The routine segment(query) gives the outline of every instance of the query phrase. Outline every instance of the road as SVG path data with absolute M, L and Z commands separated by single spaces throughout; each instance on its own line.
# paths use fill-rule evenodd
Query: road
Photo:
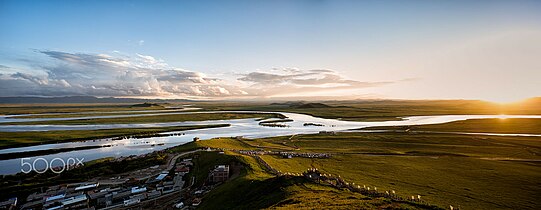
M 168 166 L 166 170 L 170 170 L 175 166 L 176 162 L 176 161 L 179 157 L 194 153 L 201 151 L 204 151 L 201 149 L 197 149 L 199 150 L 195 150 L 187 152 L 181 153 L 175 156 L 169 160 Z

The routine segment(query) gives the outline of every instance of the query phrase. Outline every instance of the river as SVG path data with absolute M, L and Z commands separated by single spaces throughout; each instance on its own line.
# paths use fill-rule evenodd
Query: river
M 23 161 L 32 163 L 38 158 L 42 158 L 48 161 L 57 158 L 64 160 L 73 159 L 84 159 L 84 162 L 106 157 L 117 157 L 144 154 L 180 145 L 192 141 L 195 136 L 203 140 L 218 137 L 229 137 L 242 136 L 248 138 L 257 138 L 317 133 L 321 131 L 340 131 L 377 126 L 395 126 L 437 124 L 470 119 L 513 118 L 541 118 L 541 115 L 442 115 L 406 117 L 401 120 L 397 120 L 377 122 L 360 122 L 344 121 L 333 119 L 325 119 L 303 114 L 279 112 L 229 111 L 208 111 L 206 112 L 177 112 L 173 114 L 235 112 L 236 113 L 279 113 L 294 121 L 279 123 L 288 127 L 272 127 L 259 125 L 259 121 L 253 118 L 249 119 L 196 121 L 161 123 L 133 124 L 110 124 L 88 125 L 0 125 L 0 131 L 9 132 L 61 130 L 89 130 L 117 128 L 133 128 L 191 125 L 231 124 L 227 127 L 213 128 L 164 133 L 184 133 L 178 136 L 152 137 L 140 139 L 126 139 L 120 140 L 102 139 L 74 142 L 41 145 L 4 149 L 0 150 L 0 154 L 19 152 L 88 146 L 112 145 L 108 147 L 68 152 L 32 157 Z M 166 114 L 172 114 L 173 113 L 158 113 L 123 115 L 111 115 L 63 118 L 13 118 L 22 115 L 0 116 L 0 122 L 17 122 L 84 119 L 147 116 Z M 0 174 L 12 174 L 21 172 L 21 158 L 0 161 Z M 35 162 L 35 169 L 46 168 L 43 160 Z M 491 134 L 495 135 L 507 135 L 528 136 L 528 134 Z M 324 126 L 304 126 L 305 123 L 320 124 Z M 51 165 L 55 166 L 62 165 L 62 161 L 56 161 Z

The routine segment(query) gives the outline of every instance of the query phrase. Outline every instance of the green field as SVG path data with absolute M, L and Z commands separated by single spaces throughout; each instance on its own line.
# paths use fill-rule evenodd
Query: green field
M 286 176 L 276 177 L 266 172 L 264 168 L 252 157 L 228 152 L 225 154 L 219 154 L 215 152 L 202 152 L 195 162 L 194 174 L 198 177 L 196 184 L 201 184 L 204 179 L 207 175 L 209 169 L 218 164 L 228 164 L 231 166 L 240 163 L 243 167 L 239 175 L 218 187 L 205 196 L 199 209 L 262 209 L 266 208 L 275 209 L 312 209 L 316 208 L 359 209 L 429 209 L 425 206 L 416 206 L 406 202 L 396 202 L 383 198 L 373 198 L 346 190 L 341 190 L 325 185 L 314 183 L 300 177 L 288 177 Z M 209 140 L 205 145 L 212 145 L 214 140 Z M 225 142 L 219 142 L 218 145 L 223 145 Z M 232 146 L 237 143 L 231 143 Z
M 280 111 L 306 114 L 324 118 L 338 119 L 352 121 L 372 121 L 395 120 L 399 117 L 427 115 L 449 115 L 472 114 L 488 114 L 492 115 L 505 114 L 541 114 L 541 98 L 533 98 L 521 103 L 509 104 L 505 105 L 475 100 L 360 100 L 338 101 L 298 102 L 283 102 L 279 103 L 259 102 L 200 102 L 194 103 L 194 106 L 203 108 L 207 110 L 247 110 L 270 111 Z
M 177 126 L 153 128 L 135 128 L 113 129 L 91 130 L 56 131 L 17 132 L 0 132 L 0 148 L 15 147 L 26 146 L 38 144 L 59 143 L 63 142 L 87 140 L 116 137 L 138 135 L 149 135 L 164 132 L 190 130 L 226 126 L 228 125 L 195 125 L 193 126 Z
M 251 144 L 264 141 L 270 146 L 274 145 L 278 147 L 288 145 L 299 147 L 299 152 L 328 152 L 335 155 L 330 159 L 284 158 L 266 155 L 262 156 L 265 161 L 280 171 L 300 173 L 311 167 L 315 167 L 327 173 L 340 175 L 351 182 L 374 187 L 384 190 L 396 190 L 398 194 L 405 197 L 418 194 L 430 203 L 445 207 L 449 205 L 459 206 L 469 209 L 538 209 L 541 205 L 537 198 L 541 189 L 540 171 L 541 138 L 533 137 L 492 137 L 447 134 L 408 134 L 391 132 L 389 133 L 342 133 L 335 135 L 301 135 L 290 140 L 286 137 L 280 137 L 245 141 Z M 247 144 L 222 139 L 216 143 L 215 147 L 238 149 Z M 213 141 L 203 141 L 205 146 L 212 146 Z M 255 149 L 246 145 L 245 149 Z
M 19 125 L 70 125 L 93 124 L 118 124 L 141 123 L 160 123 L 171 122 L 194 121 L 219 120 L 239 119 L 254 118 L 283 118 L 283 116 L 279 114 L 270 114 L 248 113 L 203 113 L 191 112 L 188 114 L 169 114 L 153 116 L 122 117 L 116 118 L 87 119 L 73 120 L 42 121 L 34 122 L 24 122 L 0 123 L 0 124 Z
M 276 103 L 251 101 L 239 102 L 222 101 L 202 102 L 189 102 L 194 107 L 199 107 L 205 110 L 279 111 L 308 114 L 319 117 L 338 119 L 353 121 L 371 121 L 394 120 L 398 117 L 426 115 L 471 114 L 541 114 L 541 98 L 533 98 L 521 103 L 503 105 L 484 101 L 470 100 L 360 100 L 338 101 L 300 102 L 284 102 Z M 21 104 L 4 104 L 0 106 L 0 114 L 24 114 L 47 113 L 59 113 L 59 115 L 52 115 L 52 117 L 61 117 L 68 113 L 78 112 L 111 111 L 157 110 L 163 109 L 163 106 L 138 107 L 133 104 L 39 104 L 35 105 Z M 73 116 L 92 116 L 97 114 L 79 114 Z
M 180 109 L 174 110 L 176 109 L 171 109 L 166 111 L 160 110 L 133 110 L 136 111 L 146 111 L 144 112 L 109 112 L 111 113 L 105 112 L 100 112 L 92 113 L 94 112 L 82 113 L 66 113 L 44 114 L 37 115 L 21 116 L 15 116 L 11 118 L 14 118 L 24 119 L 41 118 L 65 118 L 80 117 L 101 116 L 105 116 L 103 115 L 109 116 L 128 115 L 147 114 L 168 113 L 176 112 L 180 112 L 181 110 Z
M 93 103 L 91 104 L 0 104 L 0 114 L 3 115 L 30 114 L 55 113 L 64 114 L 64 113 L 85 112 L 102 112 L 125 111 L 150 110 L 160 110 L 164 107 L 156 106 L 147 107 L 143 107 L 133 106 L 137 104 L 105 104 Z
M 541 134 L 541 119 L 520 119 L 502 118 L 500 119 L 472 119 L 463 121 L 459 121 L 441 124 L 427 125 L 405 126 L 374 127 L 366 128 L 366 130 L 395 130 L 402 131 L 406 130 L 413 131 L 424 131 L 447 132 L 461 132 L 484 133 L 496 133 L 519 134 Z

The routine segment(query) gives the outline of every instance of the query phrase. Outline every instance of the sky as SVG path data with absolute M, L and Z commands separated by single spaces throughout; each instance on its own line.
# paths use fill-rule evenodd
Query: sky
M 0 96 L 53 96 L 86 95 L 102 97 L 178 98 L 201 99 L 352 99 L 375 98 L 398 99 L 478 99 L 499 102 L 510 102 L 541 95 L 541 1 L 458 0 L 450 1 L 348 1 L 344 0 L 280 1 L 124 1 L 118 0 L 74 1 L 0 0 Z

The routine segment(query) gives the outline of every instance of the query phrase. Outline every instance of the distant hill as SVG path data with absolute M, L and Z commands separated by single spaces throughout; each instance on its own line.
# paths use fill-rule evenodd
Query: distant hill
M 333 107 L 322 103 L 307 103 L 305 104 L 304 104 L 296 106 L 296 108 L 326 108 Z
M 29 103 L 90 103 L 146 103 L 144 102 L 153 103 L 176 102 L 187 102 L 191 100 L 183 99 L 173 99 L 169 100 L 155 99 L 146 99 L 124 98 L 113 98 L 115 97 L 100 98 L 92 96 L 68 96 L 64 97 L 0 97 L 0 103 L 6 104 Z
M 146 103 L 132 105 L 131 107 L 164 107 L 161 105 L 156 103 L 152 103 L 144 102 Z
M 300 101 L 287 101 L 289 102 L 281 103 L 273 103 L 269 105 L 278 106 L 284 106 L 290 108 L 299 108 L 303 109 L 316 108 L 326 108 L 333 107 L 322 103 L 308 103 Z
M 302 105 L 306 102 L 300 101 L 286 101 L 288 102 L 280 103 L 272 103 L 269 105 L 280 106 L 288 106 L 286 107 L 298 106 Z

